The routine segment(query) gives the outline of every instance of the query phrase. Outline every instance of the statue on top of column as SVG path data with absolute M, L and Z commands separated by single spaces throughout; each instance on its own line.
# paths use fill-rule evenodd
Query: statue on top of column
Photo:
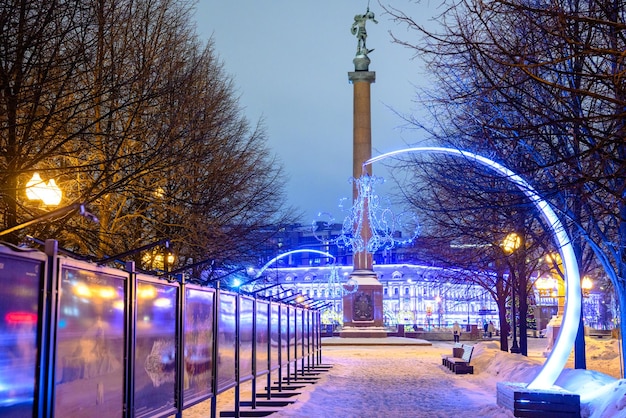
M 368 53 L 373 51 L 374 49 L 368 50 L 366 46 L 366 39 L 367 35 L 366 30 L 366 24 L 367 20 L 371 20 L 377 24 L 374 13 L 369 11 L 369 5 L 366 12 L 367 13 L 360 15 L 355 15 L 354 20 L 351 29 L 351 33 L 356 36 L 358 41 L 357 46 L 357 51 L 356 55 L 367 55 Z

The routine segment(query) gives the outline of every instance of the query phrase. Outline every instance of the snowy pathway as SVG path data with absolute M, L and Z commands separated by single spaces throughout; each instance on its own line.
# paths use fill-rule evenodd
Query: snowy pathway
M 438 343 L 432 347 L 392 346 L 362 347 L 328 347 L 323 349 L 323 361 L 335 367 L 320 381 L 300 396 L 295 404 L 282 409 L 273 416 L 280 417 L 294 416 L 301 417 L 421 417 L 437 418 L 456 417 L 513 417 L 512 413 L 496 406 L 495 388 L 487 385 L 476 375 L 455 375 L 441 365 L 440 353 L 451 351 L 451 344 Z
M 454 375 L 441 365 L 441 353 L 451 353 L 452 342 L 433 342 L 431 346 L 336 346 L 322 345 L 323 363 L 334 365 L 316 384 L 307 385 L 295 399 L 295 403 L 281 409 L 270 417 L 388 418 L 450 418 L 513 418 L 512 412 L 496 406 L 496 385 L 498 381 L 524 382 L 533 379 L 545 359 L 541 354 L 545 348 L 546 341 L 542 339 L 529 339 L 529 357 L 500 352 L 498 341 L 470 343 L 476 347 L 472 362 L 475 368 L 475 375 Z M 607 375 L 613 373 L 621 375 L 617 340 L 600 340 L 587 338 L 587 363 L 590 370 L 567 370 L 563 376 L 566 387 L 589 398 L 581 407 L 582 416 L 597 418 L 626 417 L 626 384 Z M 234 406 L 234 388 L 216 396 L 216 411 L 232 411 Z M 209 418 L 211 401 L 206 401 L 184 411 L 183 418 Z M 246 381 L 240 387 L 241 400 L 251 400 L 251 381 Z M 261 388 L 266 375 L 258 383 Z

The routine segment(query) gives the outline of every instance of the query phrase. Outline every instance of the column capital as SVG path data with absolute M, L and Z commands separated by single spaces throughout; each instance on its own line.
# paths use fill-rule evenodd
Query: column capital
M 375 82 L 375 77 L 376 73 L 373 71 L 355 71 L 353 72 L 348 72 L 349 81 L 352 83 L 364 81 L 366 82 L 373 83 Z

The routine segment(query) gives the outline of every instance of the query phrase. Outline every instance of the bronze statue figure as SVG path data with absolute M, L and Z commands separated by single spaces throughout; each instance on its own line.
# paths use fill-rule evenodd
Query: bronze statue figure
M 367 20 L 371 20 L 377 24 L 374 13 L 369 11 L 369 7 L 368 6 L 366 13 L 361 15 L 355 15 L 354 20 L 351 29 L 351 33 L 356 36 L 358 41 L 357 46 L 357 51 L 356 55 L 367 55 L 368 53 L 373 51 L 374 49 L 368 50 L 366 46 L 366 39 L 367 35 L 366 30 L 366 24 Z

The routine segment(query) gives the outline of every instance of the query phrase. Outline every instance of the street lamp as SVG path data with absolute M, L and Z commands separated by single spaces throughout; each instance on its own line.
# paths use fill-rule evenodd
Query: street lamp
M 437 294 L 435 301 L 436 299 L 438 311 L 438 328 L 441 328 L 441 312 L 442 314 L 441 307 L 441 302 L 442 300 L 440 296 L 438 295 Z
M 542 299 L 547 298 L 555 298 L 556 288 L 557 290 L 557 284 L 556 280 L 552 277 L 545 277 L 541 276 L 536 280 L 535 285 L 539 295 L 539 311 L 537 317 L 537 329 L 540 333 L 544 328 L 544 324 L 542 323 L 544 316 L 542 308 Z
M 535 285 L 539 293 L 540 298 L 543 297 L 554 297 L 553 293 L 556 288 L 556 280 L 551 277 L 541 277 L 536 280 Z
M 58 206 L 62 198 L 62 191 L 57 185 L 54 179 L 50 179 L 47 183 L 43 181 L 39 173 L 35 172 L 30 180 L 26 183 L 26 195 L 29 200 L 40 200 L 47 206 Z
M 563 269 L 561 257 L 558 253 L 554 253 L 546 255 L 546 261 L 550 266 L 550 273 L 553 278 L 554 286 L 555 291 L 553 297 L 557 299 L 557 307 L 558 305 L 557 316 L 562 317 L 564 313 L 565 305 L 565 284 L 561 276 Z
M 575 352 L 574 365 L 575 369 L 586 369 L 586 354 L 584 325 L 585 299 L 589 298 L 590 292 L 593 286 L 593 282 L 588 276 L 584 276 L 581 282 L 581 289 L 583 298 L 581 300 L 581 313 L 578 332 L 576 336 L 575 345 Z
M 503 241 L 502 244 L 503 251 L 507 254 L 511 254 L 521 246 L 521 237 L 517 233 L 513 232 L 507 235 Z
M 591 279 L 587 276 L 584 276 L 581 283 L 581 288 L 583 293 L 583 297 L 588 298 L 591 290 L 593 287 L 593 283 Z
M 146 252 L 142 257 L 142 261 L 145 266 L 150 266 L 151 269 L 155 269 L 163 271 L 167 273 L 169 269 L 169 267 L 173 265 L 175 261 L 175 257 L 169 250 L 166 245 L 166 250 L 163 252 L 158 250 L 154 250 L 150 252 Z
M 516 281 L 511 281 L 512 303 L 512 318 L 513 338 L 512 345 L 510 351 L 512 353 L 520 353 L 521 351 L 517 341 L 517 323 L 516 318 L 517 314 L 516 309 Z M 508 234 L 505 238 L 502 243 L 502 248 L 505 254 L 510 255 L 521 246 L 521 237 L 517 233 L 513 232 Z

